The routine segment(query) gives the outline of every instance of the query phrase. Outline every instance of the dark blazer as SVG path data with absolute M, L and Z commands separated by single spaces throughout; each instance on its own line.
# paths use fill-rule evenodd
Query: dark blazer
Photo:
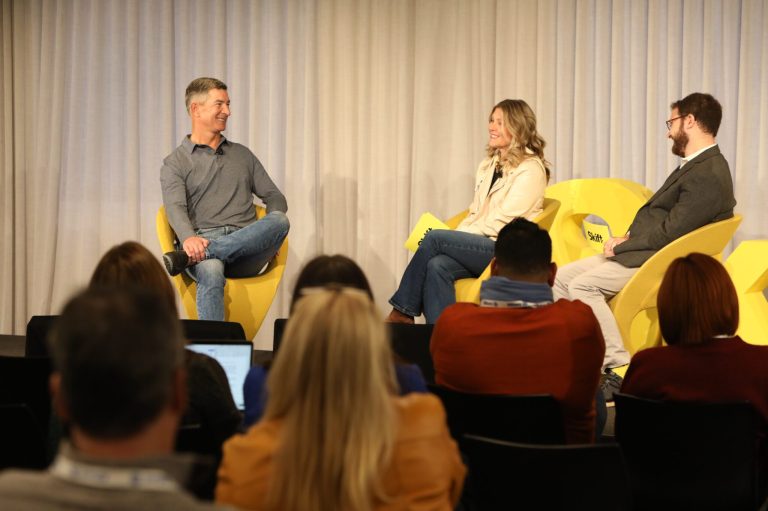
M 717 146 L 713 146 L 688 162 L 682 169 L 679 167 L 673 171 L 659 190 L 638 211 L 629 229 L 629 239 L 615 247 L 613 260 L 627 267 L 639 267 L 656 252 L 674 240 L 702 226 L 732 217 L 736 202 L 733 191 L 733 183 L 728 164 Z

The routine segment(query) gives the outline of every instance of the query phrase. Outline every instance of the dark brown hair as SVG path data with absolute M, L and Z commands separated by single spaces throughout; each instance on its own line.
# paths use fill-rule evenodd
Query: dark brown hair
M 693 253 L 672 261 L 663 279 L 658 294 L 657 303 L 660 326 L 665 341 L 670 345 L 681 344 L 695 344 L 707 342 L 717 335 L 734 335 L 737 329 L 739 318 L 739 306 L 736 291 L 730 277 L 722 264 L 710 256 L 699 253 Z
M 90 287 L 105 287 L 124 286 L 139 287 L 155 293 L 161 299 L 169 305 L 173 311 L 177 313 L 176 302 L 176 295 L 166 272 L 152 253 L 140 243 L 133 241 L 128 241 L 114 247 L 104 254 L 94 270 L 90 283 Z
M 722 118 L 722 108 L 720 104 L 714 97 L 709 94 L 703 93 L 692 93 L 684 98 L 674 102 L 671 105 L 671 109 L 677 109 L 679 116 L 683 117 L 692 114 L 702 130 L 716 137 Z
M 372 301 L 374 300 L 372 291 L 368 281 L 362 269 L 351 259 L 343 255 L 321 255 L 314 258 L 305 265 L 298 276 L 294 289 L 291 301 L 291 310 L 300 297 L 302 289 L 310 287 L 323 287 L 330 284 L 337 284 L 362 290 L 367 294 Z

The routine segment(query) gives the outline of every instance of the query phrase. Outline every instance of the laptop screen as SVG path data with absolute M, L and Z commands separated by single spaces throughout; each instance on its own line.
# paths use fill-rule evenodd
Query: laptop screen
M 186 345 L 188 349 L 209 356 L 217 361 L 223 368 L 227 376 L 231 392 L 238 410 L 244 410 L 243 384 L 247 374 L 250 369 L 253 350 L 253 346 L 249 341 L 239 342 L 226 341 L 222 342 L 208 341 L 201 341 Z

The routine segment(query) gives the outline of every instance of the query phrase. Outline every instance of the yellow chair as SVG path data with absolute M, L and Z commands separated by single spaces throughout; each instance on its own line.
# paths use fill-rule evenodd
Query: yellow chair
M 738 214 L 729 219 L 706 225 L 683 236 L 672 242 L 660 250 L 644 263 L 623 288 L 609 303 L 615 317 L 626 349 L 632 354 L 643 349 L 661 344 L 661 339 L 656 308 L 656 300 L 661 280 L 671 262 L 676 258 L 685 256 L 693 252 L 700 252 L 720 259 L 722 251 L 731 239 L 742 220 L 742 216 Z
M 481 283 L 490 277 L 490 266 L 489 264 L 478 278 L 467 278 L 456 281 L 455 285 L 457 301 L 479 303 Z M 542 212 L 533 220 L 541 227 L 548 230 L 554 220 L 560 205 L 558 200 L 545 197 Z M 445 222 L 450 228 L 455 229 L 468 213 L 466 209 Z
M 288 253 L 288 241 L 286 237 L 277 255 L 262 274 L 252 277 L 232 279 L 227 277 L 224 293 L 225 320 L 239 322 L 243 327 L 248 339 L 253 339 L 260 327 L 271 305 L 284 271 Z M 183 305 L 189 318 L 197 320 L 196 299 L 196 283 L 185 272 L 171 278 L 179 291 Z M 161 206 L 156 217 L 156 229 L 161 248 L 164 253 L 174 250 L 175 235 L 167 219 L 165 208 Z M 263 207 L 255 206 L 257 218 L 266 216 L 266 211 Z
M 582 223 L 587 216 L 591 214 L 602 218 L 609 226 L 613 236 L 621 236 L 626 233 L 637 211 L 651 197 L 652 192 L 640 184 L 627 180 L 612 178 L 591 178 L 589 179 L 574 179 L 561 182 L 548 187 L 545 192 L 545 197 L 560 200 L 560 207 L 549 230 L 553 245 L 553 260 L 560 266 L 598 253 L 585 238 L 582 232 Z
M 768 302 L 762 291 L 768 286 L 768 240 L 749 240 L 740 243 L 726 261 L 725 266 L 729 273 L 736 289 L 739 300 L 739 326 L 737 334 L 749 343 L 764 345 L 768 344 Z

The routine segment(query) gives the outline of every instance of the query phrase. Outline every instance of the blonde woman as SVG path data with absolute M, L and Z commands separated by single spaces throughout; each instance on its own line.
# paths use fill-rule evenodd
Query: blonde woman
M 425 509 L 452 510 L 459 497 L 465 472 L 456 447 L 447 430 L 444 412 L 436 397 L 426 394 L 413 394 L 397 398 L 391 353 L 385 327 L 369 297 L 359 289 L 338 288 L 310 288 L 299 301 L 288 322 L 281 351 L 269 375 L 268 386 L 270 396 L 264 418 L 244 435 L 235 437 L 225 444 L 216 495 L 217 501 L 248 509 L 299 511 L 374 511 L 408 509 L 416 502 Z
M 499 231 L 514 218 L 534 219 L 543 210 L 543 196 L 549 177 L 548 165 L 544 157 L 545 141 L 537 132 L 535 115 L 525 101 L 508 99 L 496 104 L 489 117 L 487 156 L 480 164 L 476 173 L 474 195 L 468 215 L 455 230 L 434 230 L 426 235 L 405 271 L 398 289 L 389 301 L 393 308 L 386 320 L 394 322 L 413 323 L 415 317 L 424 313 L 427 323 L 434 323 L 445 308 L 455 302 L 454 282 L 458 279 L 479 276 L 492 259 L 495 241 Z

